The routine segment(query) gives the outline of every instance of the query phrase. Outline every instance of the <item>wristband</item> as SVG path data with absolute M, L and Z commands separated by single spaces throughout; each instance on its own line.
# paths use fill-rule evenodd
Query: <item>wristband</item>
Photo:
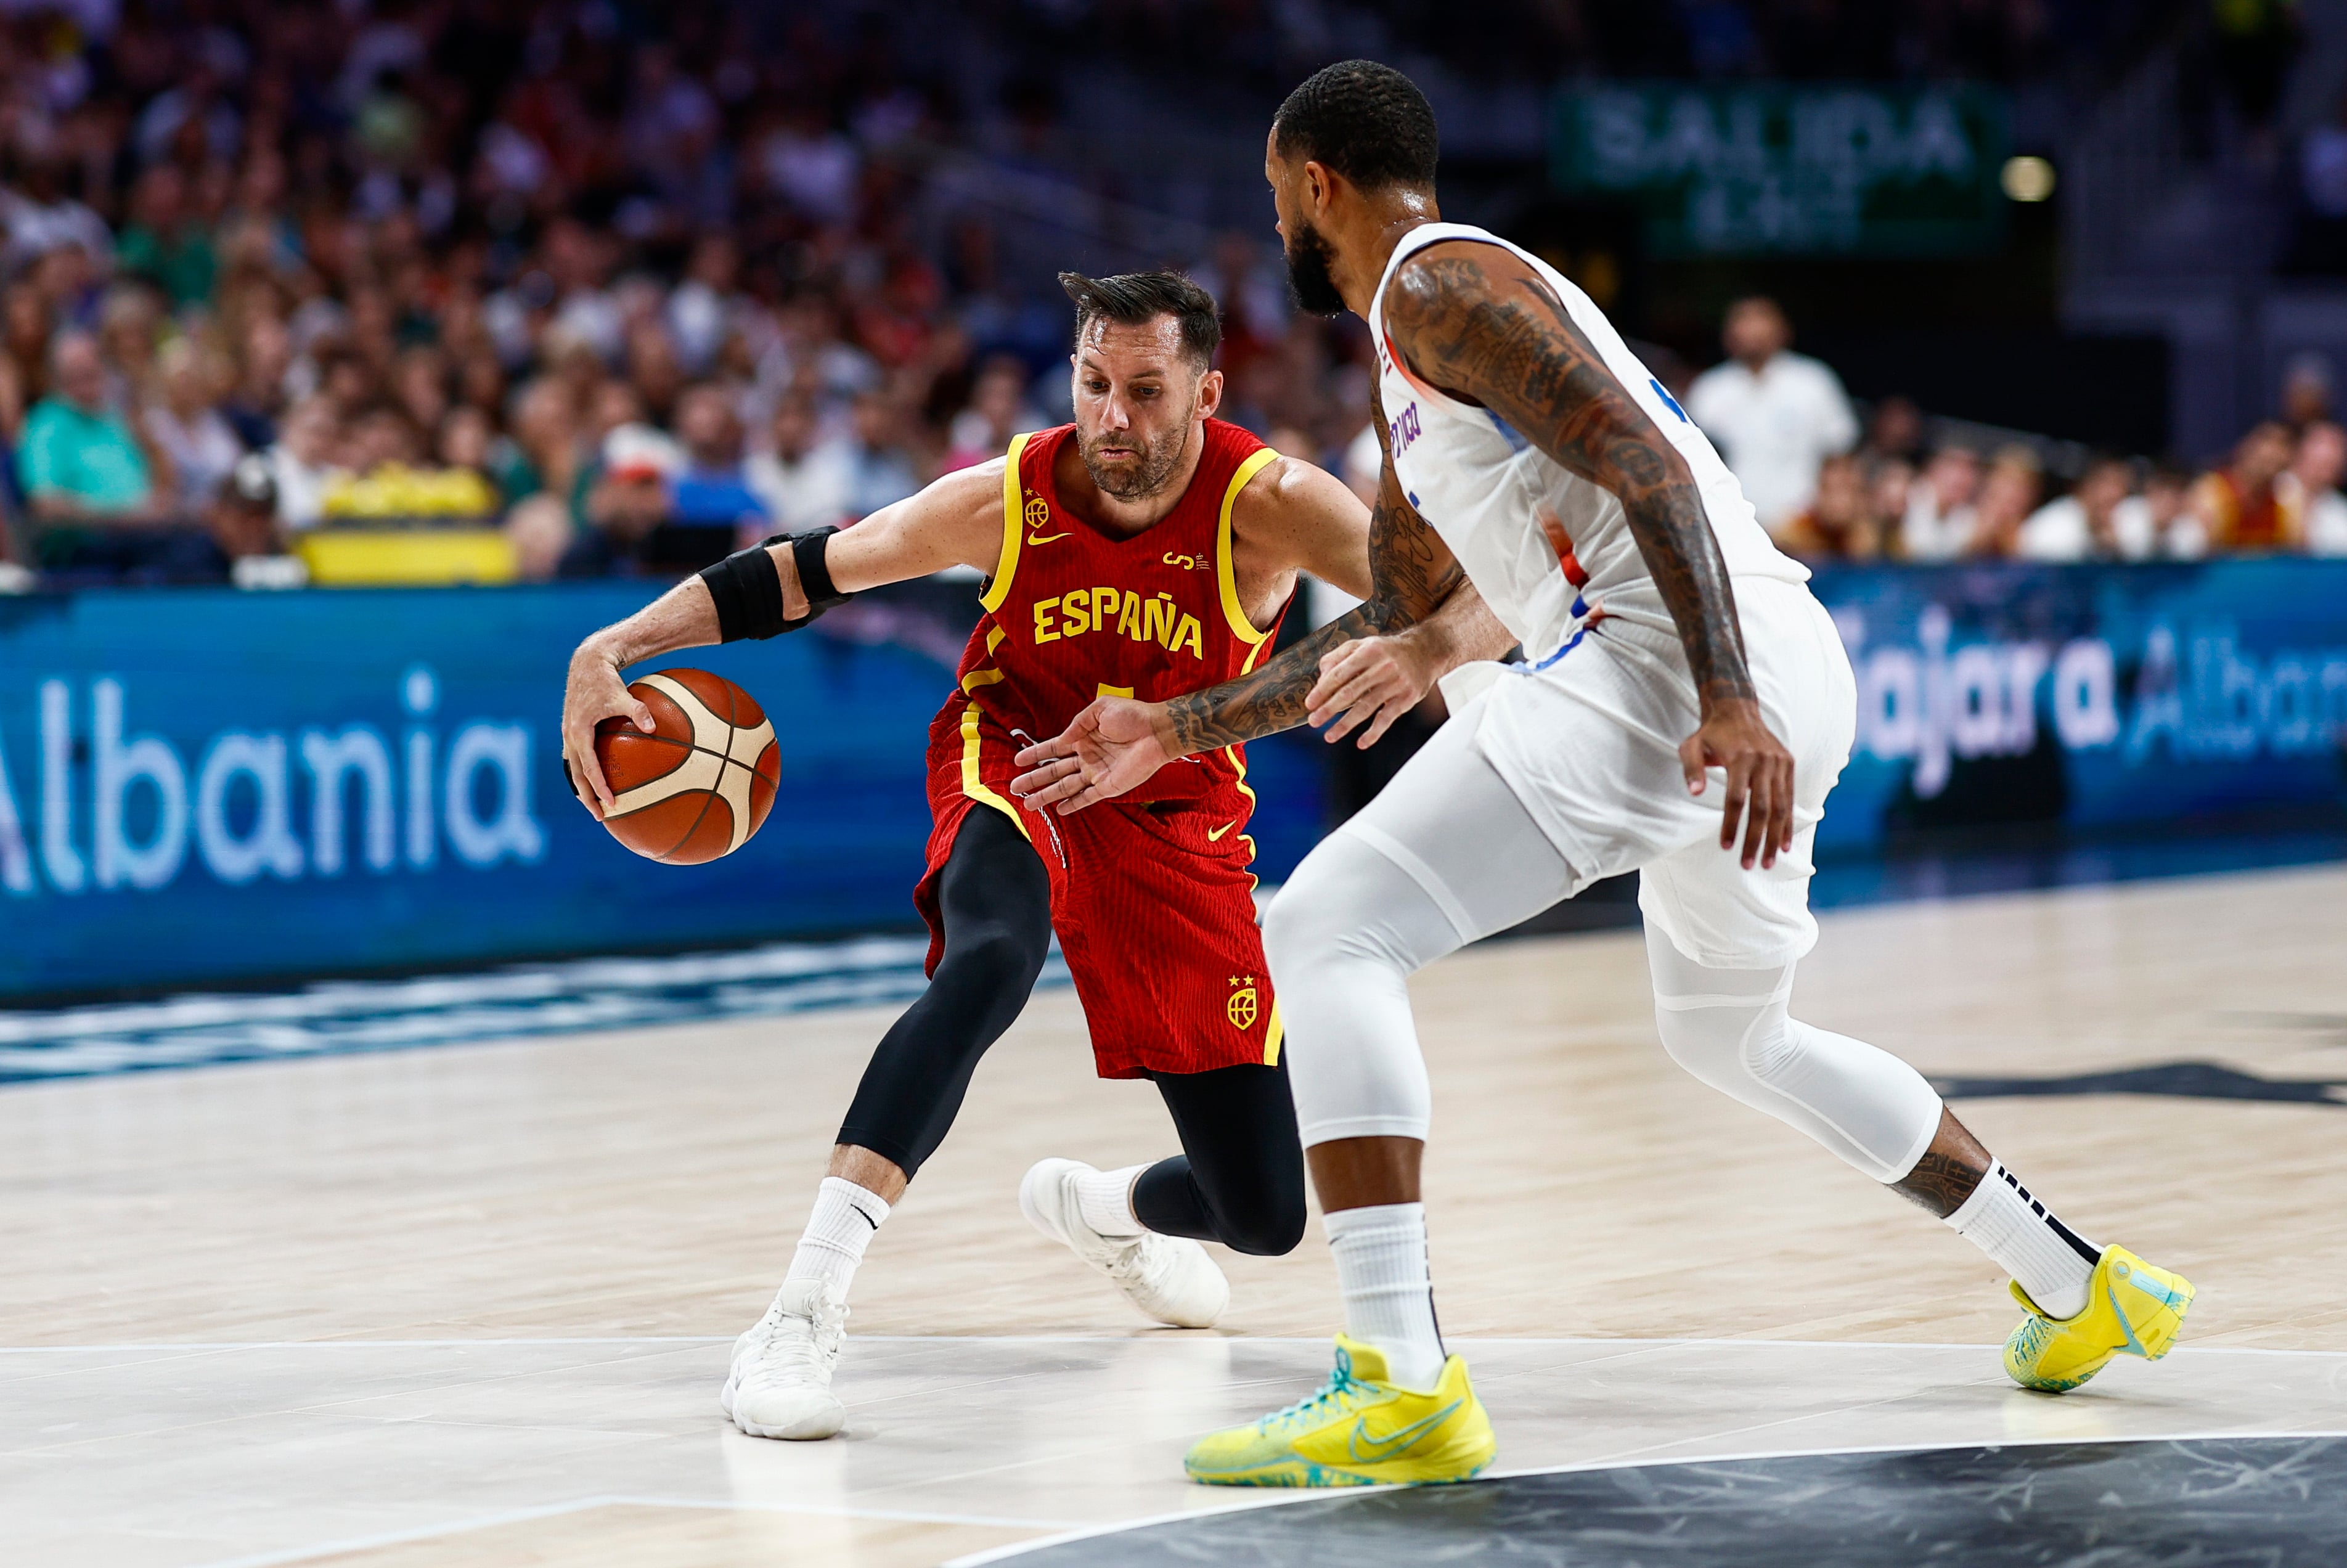
M 717 613 L 721 641 L 766 638 L 800 629 L 852 596 L 839 592 L 832 582 L 825 559 L 827 538 L 839 530 L 829 526 L 794 536 L 778 535 L 747 549 L 735 552 L 698 573 L 710 593 Z M 769 547 L 787 541 L 792 546 L 794 562 L 809 607 L 807 615 L 786 619 L 779 571 Z

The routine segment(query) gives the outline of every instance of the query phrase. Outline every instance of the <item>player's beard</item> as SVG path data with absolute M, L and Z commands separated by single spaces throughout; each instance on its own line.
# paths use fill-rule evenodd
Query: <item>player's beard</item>
M 1140 448 L 1138 464 L 1111 467 L 1102 463 L 1098 453 L 1108 438 L 1105 435 L 1086 440 L 1079 434 L 1079 455 L 1095 486 L 1103 493 L 1120 500 L 1140 500 L 1155 495 L 1165 487 L 1179 465 L 1192 424 L 1187 416 Z M 1132 442 L 1131 433 L 1120 437 L 1120 446 Z
M 1307 222 L 1294 224 L 1284 254 L 1291 292 L 1298 309 L 1309 314 L 1332 318 L 1344 313 L 1348 306 L 1333 280 L 1331 266 L 1334 257 L 1333 249 L 1324 235 Z

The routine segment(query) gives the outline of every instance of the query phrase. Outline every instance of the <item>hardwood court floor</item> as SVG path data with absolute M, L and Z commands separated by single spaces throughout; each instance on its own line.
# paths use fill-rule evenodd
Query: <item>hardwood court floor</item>
M 335 1542 L 376 1542 L 343 1561 L 376 1568 L 524 1562 L 919 1564 L 1073 1525 L 1230 1501 L 1171 1480 L 1183 1434 L 1301 1393 L 1325 1356 L 1334 1287 L 1317 1232 L 1288 1259 L 1231 1258 L 1232 1311 L 1214 1336 L 1152 1331 L 1017 1215 L 1017 1177 L 1046 1153 L 1122 1164 L 1171 1151 L 1169 1130 L 1148 1086 L 1092 1080 L 1074 997 L 1041 995 L 982 1070 L 958 1128 L 878 1238 L 858 1284 L 844 1374 L 856 1443 L 764 1445 L 723 1431 L 712 1400 L 727 1340 L 760 1314 L 787 1256 L 837 1119 L 886 1012 L 866 1011 L 14 1087 L 0 1104 L 0 1562 L 182 1564 L 307 1561 Z M 1473 1339 L 1749 1341 L 1654 1362 L 1660 1385 L 1694 1379 L 1718 1396 L 1686 1420 L 1628 1399 L 1599 1441 L 1553 1414 L 1593 1351 L 1488 1348 L 1508 1464 L 1578 1462 L 1684 1440 L 1734 1453 L 1772 1446 L 1735 1434 L 1798 1427 L 1810 1445 L 2088 1419 L 2128 1431 L 2247 1430 L 2261 1402 L 2301 1428 L 2347 1388 L 2347 1314 L 2333 1258 L 2347 1228 L 2342 1104 L 2096 1093 L 1960 1100 L 1958 1113 L 2077 1227 L 2186 1271 L 2201 1288 L 2183 1356 L 2059 1402 L 2000 1390 L 1986 1352 L 1867 1348 L 1993 1345 L 2014 1318 L 1998 1279 L 1968 1246 L 1796 1136 L 1679 1074 L 1654 1042 L 1639 938 L 1610 936 L 1490 945 L 1436 966 L 1414 988 L 1438 1098 L 1428 1188 L 1445 1328 Z M 2198 1061 L 2202 1086 L 2347 1081 L 2346 867 L 1856 910 L 1829 917 L 1795 1002 L 1805 1019 L 1889 1046 L 1938 1078 L 2045 1080 Z M 1037 1336 L 1129 1338 L 1127 1350 L 1039 1351 Z M 1914 1427 L 1866 1428 L 1867 1409 L 1909 1410 Z M 967 1348 L 888 1336 L 995 1338 Z

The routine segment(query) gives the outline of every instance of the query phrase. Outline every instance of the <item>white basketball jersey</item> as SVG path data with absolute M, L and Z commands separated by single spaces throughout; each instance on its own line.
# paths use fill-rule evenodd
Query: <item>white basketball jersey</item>
M 1369 309 L 1393 466 L 1406 498 L 1447 543 L 1493 613 L 1518 638 L 1529 660 L 1539 664 L 1602 617 L 1622 617 L 1668 633 L 1674 627 L 1614 494 L 1567 471 L 1491 411 L 1449 397 L 1412 374 L 1386 332 L 1381 310 L 1386 289 L 1403 261 L 1431 244 L 1460 239 L 1500 246 L 1524 260 L 1550 287 L 1618 381 L 1686 460 L 1730 575 L 1806 582 L 1808 570 L 1776 548 L 1724 462 L 1667 391 L 1627 347 L 1606 317 L 1581 290 L 1536 257 L 1479 227 L 1435 222 L 1412 231 L 1394 251 Z M 1571 561 L 1562 561 L 1538 521 L 1543 512 L 1559 519 L 1571 541 Z

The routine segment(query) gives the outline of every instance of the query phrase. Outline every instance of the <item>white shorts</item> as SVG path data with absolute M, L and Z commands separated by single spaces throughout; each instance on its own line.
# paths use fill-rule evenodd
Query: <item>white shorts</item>
M 1807 903 L 1815 827 L 1853 743 L 1855 681 L 1832 618 L 1801 584 L 1741 578 L 1734 583 L 1746 651 L 1767 723 L 1795 757 L 1794 845 L 1769 868 L 1743 869 L 1737 851 L 1718 846 L 1725 775 L 1714 768 L 1702 796 L 1688 793 L 1676 750 L 1699 723 L 1691 680 L 1676 636 L 1634 621 L 1603 621 L 1543 669 L 1511 668 L 1457 712 L 1453 722 L 1471 726 L 1471 741 L 1573 870 L 1570 894 L 1603 877 L 1639 870 L 1641 912 L 1686 958 L 1707 968 L 1761 968 L 1794 962 L 1809 952 L 1818 931 Z M 1476 683 L 1475 674 L 1460 671 L 1444 683 L 1448 692 Z

